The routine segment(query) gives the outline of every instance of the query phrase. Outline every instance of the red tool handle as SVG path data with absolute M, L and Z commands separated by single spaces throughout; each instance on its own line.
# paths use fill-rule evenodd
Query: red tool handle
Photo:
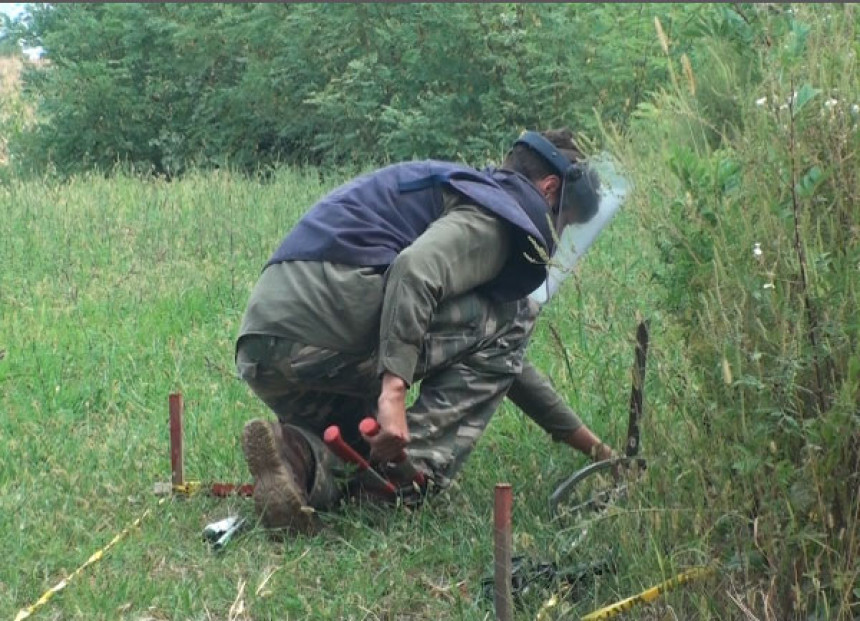
M 253 497 L 254 486 L 251 484 L 238 484 L 218 483 L 216 482 L 211 484 L 209 491 L 210 495 L 221 498 L 227 497 L 233 494 L 244 497 Z
M 422 487 L 425 483 L 425 478 L 424 474 L 408 461 L 405 451 L 401 451 L 399 455 L 393 460 L 396 463 L 404 465 L 412 479 Z M 368 417 L 361 421 L 359 428 L 361 433 L 368 437 L 374 437 L 380 430 L 380 425 L 374 418 Z
M 332 452 L 344 461 L 355 464 L 363 471 L 367 471 L 389 492 L 393 494 L 396 493 L 396 489 L 392 483 L 383 477 L 374 469 L 370 465 L 367 461 L 343 440 L 338 426 L 332 425 L 325 430 L 323 437 L 324 442 Z

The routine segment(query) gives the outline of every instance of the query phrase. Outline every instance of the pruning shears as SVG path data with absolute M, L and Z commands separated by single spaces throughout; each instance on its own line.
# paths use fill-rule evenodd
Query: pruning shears
M 373 466 L 353 448 L 345 442 L 338 426 L 332 425 L 326 429 L 323 436 L 324 442 L 331 451 L 345 462 L 355 464 L 361 472 L 367 473 L 374 483 L 380 487 L 386 495 L 392 497 L 397 495 L 398 487 L 389 479 Z M 404 450 L 394 461 L 396 465 L 395 473 L 404 475 L 420 487 L 424 487 L 427 482 L 425 475 L 408 460 Z M 381 431 L 379 425 L 375 419 L 369 417 L 362 420 L 359 426 L 360 432 L 371 438 Z
M 232 539 L 237 534 L 244 530 L 248 525 L 247 519 L 239 516 L 231 516 L 209 524 L 203 529 L 203 538 L 210 543 L 213 551 L 217 552 L 222 550 Z
M 618 473 L 625 471 L 640 471 L 646 468 L 646 459 L 637 456 L 640 448 L 640 424 L 643 408 L 643 395 L 649 335 L 647 319 L 639 322 L 637 329 L 635 357 L 629 412 L 628 430 L 624 456 L 594 463 L 579 470 L 559 485 L 550 497 L 550 509 L 553 514 L 558 514 L 560 505 L 565 504 L 565 511 L 573 515 L 589 510 L 601 508 L 626 494 L 626 483 L 618 483 Z M 599 481 L 599 474 L 611 473 L 612 484 L 608 487 Z

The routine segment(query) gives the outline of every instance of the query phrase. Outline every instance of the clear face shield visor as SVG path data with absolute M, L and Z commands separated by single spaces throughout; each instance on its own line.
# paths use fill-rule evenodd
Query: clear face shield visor
M 529 297 L 543 306 L 548 301 L 572 272 L 579 259 L 588 251 L 600 233 L 609 223 L 619 209 L 628 192 L 629 183 L 618 171 L 617 165 L 608 154 L 604 153 L 588 161 L 584 173 L 577 179 L 565 178 L 560 190 L 559 205 L 555 218 L 555 230 L 559 236 L 555 252 L 550 259 L 547 278 Z

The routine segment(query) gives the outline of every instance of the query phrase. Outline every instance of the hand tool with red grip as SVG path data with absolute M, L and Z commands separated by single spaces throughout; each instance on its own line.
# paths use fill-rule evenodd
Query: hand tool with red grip
M 339 427 L 335 425 L 327 427 L 324 433 L 323 440 L 330 450 L 341 459 L 346 462 L 356 464 L 361 471 L 367 471 L 388 492 L 392 494 L 396 494 L 396 489 L 394 485 L 375 470 L 370 465 L 367 461 L 343 440 Z
M 401 451 L 399 455 L 394 458 L 393 462 L 400 465 L 407 476 L 420 486 L 424 486 L 426 482 L 425 474 L 417 469 L 407 458 L 405 451 Z M 368 417 L 361 421 L 359 428 L 360 432 L 367 437 L 371 438 L 378 434 L 381 428 L 378 422 L 374 418 Z

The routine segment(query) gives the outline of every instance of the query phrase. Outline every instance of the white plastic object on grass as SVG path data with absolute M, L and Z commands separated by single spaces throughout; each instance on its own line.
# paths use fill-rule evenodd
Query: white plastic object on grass
M 601 180 L 600 199 L 597 213 L 587 222 L 572 224 L 565 228 L 560 237 L 557 249 L 550 260 L 547 279 L 528 296 L 540 305 L 546 304 L 554 295 L 565 280 L 569 277 L 578 261 L 590 248 L 600 233 L 609 223 L 621 206 L 629 190 L 629 183 L 618 171 L 613 159 L 607 153 L 601 153 L 598 157 L 591 159 L 588 163 L 597 173 Z

